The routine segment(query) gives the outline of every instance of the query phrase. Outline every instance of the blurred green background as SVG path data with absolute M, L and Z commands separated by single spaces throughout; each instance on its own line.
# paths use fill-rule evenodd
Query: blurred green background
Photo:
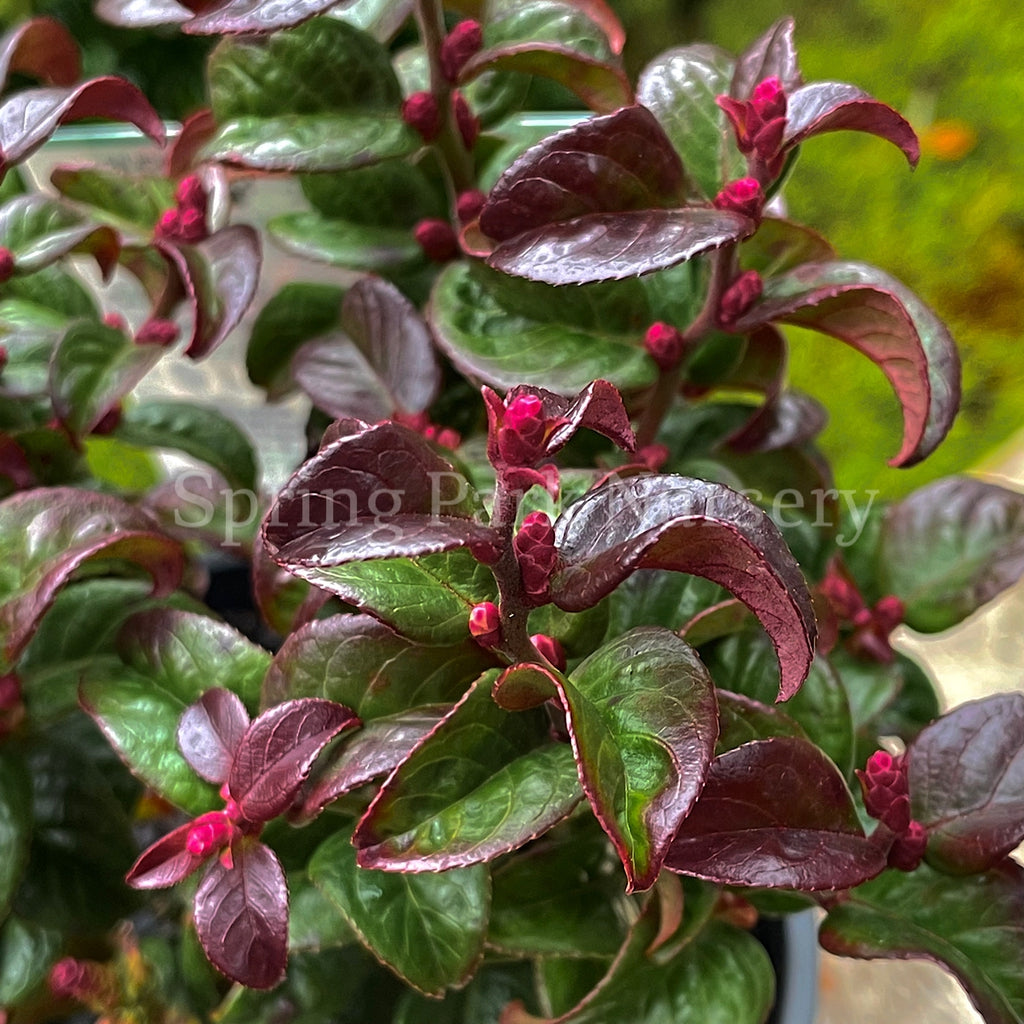
M 860 0 L 611 0 L 628 29 L 627 65 L 634 74 L 670 40 L 679 43 L 707 39 L 736 53 L 785 13 L 794 15 L 804 80 L 851 81 L 904 112 L 923 138 L 923 158 L 912 174 L 896 149 L 870 136 L 844 133 L 816 138 L 805 146 L 786 191 L 791 215 L 825 233 L 842 256 L 874 263 L 911 285 L 950 324 L 964 359 L 965 397 L 956 427 L 937 453 L 913 470 L 891 470 L 883 461 L 898 450 L 901 430 L 898 406 L 880 372 L 846 345 L 793 329 L 791 382 L 823 400 L 833 415 L 822 442 L 834 460 L 840 487 L 878 488 L 890 496 L 906 492 L 927 479 L 998 459 L 1001 446 L 1024 444 L 1024 365 L 1019 353 L 1024 313 L 1024 147 L 1024 10 L 1013 0 L 949 2 Z M 202 65 L 209 42 L 168 32 L 127 32 L 99 24 L 91 15 L 89 0 L 0 0 L 0 22 L 8 23 L 33 11 L 61 18 L 84 44 L 88 75 L 118 71 L 140 84 L 165 116 L 178 118 L 202 103 Z

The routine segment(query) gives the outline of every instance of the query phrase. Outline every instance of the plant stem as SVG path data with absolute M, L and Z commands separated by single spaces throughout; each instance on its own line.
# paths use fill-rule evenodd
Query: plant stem
M 454 198 L 460 193 L 475 186 L 475 171 L 472 157 L 464 145 L 456 123 L 452 105 L 452 86 L 442 73 L 440 59 L 441 48 L 445 35 L 443 5 L 435 0 L 416 0 L 416 15 L 430 70 L 430 90 L 437 102 L 441 117 L 441 129 L 434 143 L 448 172 Z

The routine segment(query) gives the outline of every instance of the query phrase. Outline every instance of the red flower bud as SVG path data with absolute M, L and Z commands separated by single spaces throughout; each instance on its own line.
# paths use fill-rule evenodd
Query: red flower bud
M 10 279 L 15 270 L 15 262 L 13 253 L 9 248 L 0 246 L 0 284 Z
M 551 575 L 557 561 L 557 552 L 554 545 L 555 533 L 549 517 L 544 512 L 534 512 L 525 517 L 519 530 L 513 539 L 513 546 L 518 559 L 525 593 L 538 603 L 546 599 Z
M 114 981 L 109 968 L 97 962 L 66 957 L 58 961 L 51 969 L 49 976 L 49 986 L 53 995 L 60 999 L 74 999 L 88 1004 L 91 1008 L 99 1009 L 115 995 Z
M 888 634 L 898 627 L 903 621 L 905 616 L 905 605 L 899 598 L 893 595 L 888 595 L 881 598 L 875 605 L 872 614 L 876 627 Z
M 480 23 L 470 18 L 457 24 L 442 42 L 440 53 L 440 63 L 442 72 L 447 81 L 455 83 L 464 66 L 483 46 L 483 35 Z
M 909 872 L 917 868 L 924 856 L 926 850 L 928 837 L 925 828 L 917 821 L 911 821 L 903 833 L 896 840 L 890 849 L 887 862 L 890 867 Z
M 542 634 L 535 634 L 529 638 L 540 655 L 556 669 L 561 672 L 565 671 L 567 665 L 565 651 L 558 640 L 550 636 Z
M 235 831 L 235 826 L 227 813 L 215 811 L 206 813 L 195 820 L 186 837 L 186 850 L 194 856 L 201 857 L 229 845 Z
M 103 324 L 112 328 L 123 331 L 127 328 L 127 324 L 124 317 L 118 313 L 111 312 L 104 315 L 102 319 Z
M 780 79 L 776 76 L 771 76 L 758 83 L 751 95 L 750 106 L 760 117 L 762 121 L 766 122 L 775 118 L 784 117 L 787 109 L 787 99 Z
M 421 91 L 413 94 L 405 100 L 402 106 L 401 115 L 404 122 L 418 132 L 425 141 L 429 142 L 436 138 L 441 128 L 441 121 L 440 110 L 436 99 L 432 93 L 425 91 Z
M 91 433 L 95 436 L 105 436 L 114 432 L 117 428 L 121 421 L 122 415 L 122 409 L 119 403 L 106 411 L 99 421 L 92 429 Z
M 199 177 L 193 174 L 185 177 L 179 184 L 175 193 L 175 201 L 182 210 L 196 210 L 205 215 L 208 204 L 208 199 L 206 191 Z
M 637 461 L 652 471 L 656 472 L 665 464 L 671 453 L 667 446 L 660 444 L 651 444 L 638 449 L 636 453 Z
M 473 189 L 462 192 L 458 197 L 456 204 L 456 212 L 460 224 L 466 224 L 477 218 L 486 202 L 486 194 L 479 190 Z
M 685 348 L 685 344 L 682 334 L 674 327 L 658 320 L 647 329 L 644 340 L 645 349 L 663 372 L 672 369 L 679 363 Z
M 506 464 L 514 466 L 528 466 L 537 461 L 543 451 L 543 446 L 547 433 L 547 423 L 543 413 L 543 402 L 536 395 L 520 395 L 505 407 L 497 438 L 499 456 Z
M 455 257 L 458 252 L 458 242 L 457 237 L 450 224 L 443 220 L 436 218 L 429 218 L 420 221 L 414 228 L 414 237 L 428 258 L 436 262 L 445 262 Z
M 498 607 L 492 602 L 483 602 L 474 606 L 471 610 L 469 618 L 469 632 L 482 646 L 489 647 L 495 646 L 500 640 L 501 631 L 500 614 Z
M 172 241 L 177 239 L 180 229 L 181 214 L 178 208 L 176 207 L 164 212 L 158 220 L 154 233 L 157 238 Z
M 172 321 L 160 318 L 150 318 L 137 332 L 134 339 L 137 344 L 144 345 L 152 344 L 166 347 L 174 343 L 179 335 L 179 327 Z
M 192 244 L 204 240 L 208 235 L 204 213 L 197 209 L 191 208 L 180 211 L 177 237 L 175 240 Z
M 718 209 L 736 212 L 753 219 L 759 219 L 765 202 L 765 198 L 761 185 L 755 178 L 747 177 L 732 181 L 719 192 L 713 201 L 713 205 Z
M 451 98 L 453 112 L 460 135 L 467 150 L 472 150 L 480 132 L 480 121 L 473 113 L 467 102 L 460 92 L 455 91 Z
M 743 273 L 725 291 L 720 302 L 718 312 L 718 325 L 727 331 L 745 314 L 761 295 L 763 290 L 763 281 L 756 271 L 751 270 Z

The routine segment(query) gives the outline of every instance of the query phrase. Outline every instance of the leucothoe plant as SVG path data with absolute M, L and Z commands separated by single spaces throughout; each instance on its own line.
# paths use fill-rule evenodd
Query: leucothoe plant
M 821 944 L 844 956 L 933 958 L 952 970 L 989 1024 L 1024 1020 L 1024 875 L 1010 855 L 1024 836 L 1024 697 L 1001 693 L 942 713 L 932 681 L 893 641 L 897 627 L 936 633 L 958 624 L 1022 575 L 1024 495 L 966 476 L 936 481 L 895 502 L 835 480 L 816 439 L 830 411 L 855 431 L 857 411 L 787 386 L 787 326 L 814 330 L 823 357 L 843 343 L 880 367 L 903 413 L 893 466 L 923 462 L 948 433 L 959 404 L 960 364 L 948 330 L 922 299 L 882 269 L 839 257 L 823 237 L 784 215 L 799 148 L 839 129 L 876 135 L 917 164 L 917 136 L 901 114 L 852 85 L 802 80 L 789 19 L 772 26 L 738 57 L 703 43 L 668 49 L 631 82 L 622 69 L 623 30 L 604 0 L 203 2 L 99 0 L 98 13 L 116 23 L 219 36 L 207 66 L 210 104 L 175 131 L 159 175 L 82 164 L 55 167 L 45 191 L 31 191 L 19 167 L 63 122 L 98 115 L 129 120 L 162 145 L 165 130 L 137 89 L 116 78 L 80 83 L 76 44 L 56 22 L 40 19 L 9 31 L 0 44 L 0 77 L 41 78 L 2 99 L 0 527 L 0 830 L 9 853 L 0 869 L 0 1006 L 57 1019 L 78 1002 L 106 1019 L 507 1024 L 766 1020 L 776 981 L 754 922 L 818 906 Z M 131 395 L 158 361 L 207 358 L 237 327 L 247 334 L 246 373 L 268 397 L 306 396 L 308 455 L 276 495 L 261 487 L 253 445 L 222 408 Z M 205 583 L 213 553 L 245 565 L 256 605 L 247 636 L 217 615 Z M 304 207 L 275 214 L 263 233 L 232 221 L 232 195 L 269 175 L 293 178 Z M 336 280 L 289 281 L 252 311 L 267 243 L 338 269 Z M 143 298 L 130 308 L 77 276 L 83 257 Z M 522 114 L 542 78 L 570 111 L 541 124 Z M 194 461 L 181 478 L 148 455 L 168 447 Z

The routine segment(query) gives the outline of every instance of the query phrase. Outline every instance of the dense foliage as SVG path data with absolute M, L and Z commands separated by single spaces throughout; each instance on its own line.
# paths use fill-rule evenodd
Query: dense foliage
M 889 642 L 900 623 L 927 633 L 951 628 L 1017 580 L 1024 566 L 1024 496 L 966 476 L 944 479 L 892 504 L 838 485 L 815 443 L 833 396 L 788 388 L 786 325 L 817 331 L 822 354 L 843 343 L 881 368 L 904 413 L 892 466 L 919 464 L 944 440 L 960 403 L 960 362 L 947 328 L 919 297 L 883 270 L 839 257 L 822 236 L 785 218 L 784 183 L 802 145 L 840 129 L 876 135 L 917 164 L 918 138 L 901 114 L 852 85 L 802 80 L 790 20 L 778 21 L 737 57 L 709 45 L 679 46 L 654 59 L 633 84 L 621 68 L 622 28 L 602 0 L 492 0 L 444 11 L 437 3 L 100 0 L 103 17 L 219 38 L 207 63 L 210 104 L 177 132 L 159 177 L 94 166 L 57 167 L 45 192 L 27 190 L 20 167 L 63 123 L 99 115 L 131 122 L 161 145 L 165 127 L 138 89 L 115 77 L 80 81 L 76 43 L 56 21 L 32 20 L 0 39 L 0 73 L 40 79 L 1 101 L 0 482 L 2 688 L 0 1001 L 12 1021 L 42 1019 L 75 1000 L 111 1021 L 651 1022 L 762 1022 L 773 1004 L 773 968 L 748 929 L 758 917 L 822 906 L 821 943 L 851 957 L 930 957 L 950 968 L 989 1022 L 1024 1021 L 1022 870 L 1009 855 L 1024 837 L 1024 696 L 1000 694 L 941 714 L 931 681 Z M 339 268 L 336 284 L 290 281 L 248 323 L 247 373 L 273 399 L 300 390 L 310 399 L 309 456 L 277 495 L 262 494 L 253 446 L 222 410 L 175 401 L 132 401 L 131 390 L 162 359 L 208 357 L 246 318 L 260 277 L 263 239 L 229 218 L 232 184 L 267 172 L 296 178 L 307 206 L 270 222 L 275 244 Z M 201 598 L 211 550 L 237 554 L 241 536 L 262 624 L 248 637 L 218 617 Z M 202 467 L 139 494 L 110 470 L 142 449 L 174 449 Z M 569 89 L 590 109 L 554 133 L 519 114 L 537 77 Z M 102 305 L 77 274 L 82 261 L 138 282 L 148 307 L 137 323 Z

